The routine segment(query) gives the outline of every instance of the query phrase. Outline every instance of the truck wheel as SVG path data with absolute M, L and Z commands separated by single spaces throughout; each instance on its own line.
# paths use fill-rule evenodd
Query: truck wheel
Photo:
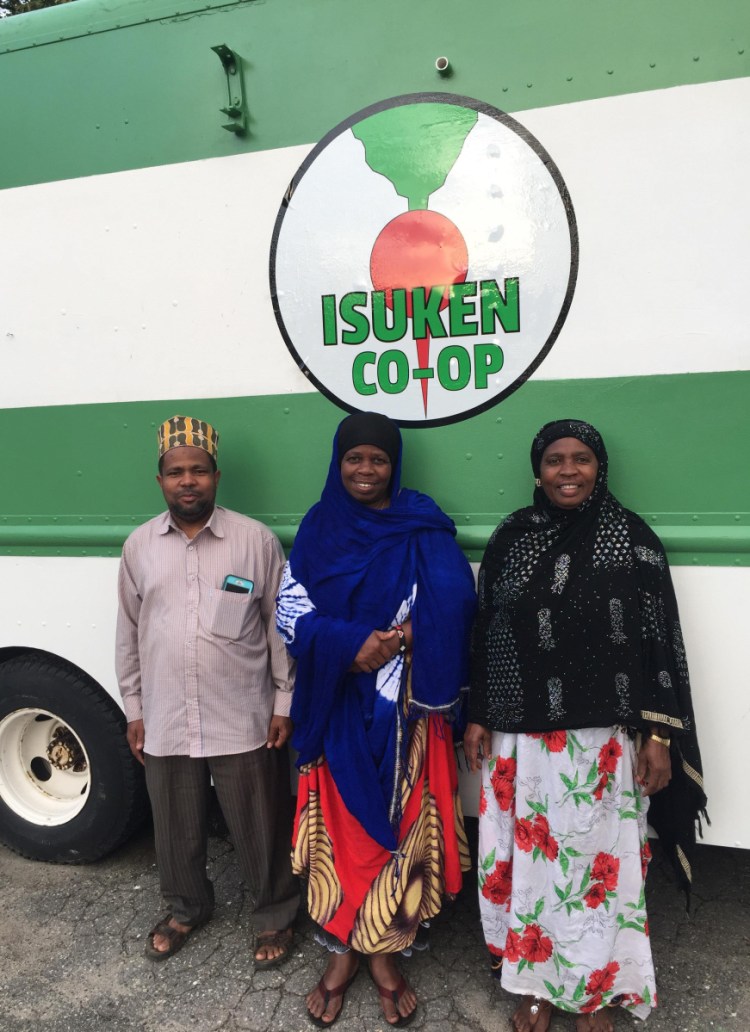
M 122 843 L 142 821 L 148 810 L 142 769 L 131 754 L 125 737 L 126 723 L 122 712 L 98 684 L 69 664 L 34 654 L 0 662 L 0 842 L 28 858 L 61 863 L 85 863 L 102 857 Z

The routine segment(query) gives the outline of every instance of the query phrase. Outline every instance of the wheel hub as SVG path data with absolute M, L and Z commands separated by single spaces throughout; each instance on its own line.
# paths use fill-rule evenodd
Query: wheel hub
M 20 708 L 0 719 L 0 799 L 20 817 L 32 824 L 50 826 L 66 824 L 81 812 L 88 798 L 90 786 L 90 767 L 85 747 L 71 727 L 53 713 L 41 708 Z
M 60 771 L 69 770 L 80 773 L 86 769 L 87 763 L 80 744 L 77 739 L 67 727 L 58 727 L 51 738 L 47 750 L 47 756 L 52 766 Z

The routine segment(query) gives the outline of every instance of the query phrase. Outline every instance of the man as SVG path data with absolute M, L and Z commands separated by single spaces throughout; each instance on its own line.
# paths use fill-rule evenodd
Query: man
M 159 483 L 169 510 L 134 530 L 124 545 L 120 569 L 117 638 L 117 674 L 127 720 L 127 738 L 133 754 L 143 764 L 154 817 L 156 850 L 162 893 L 171 912 L 150 931 L 145 955 L 159 961 L 176 954 L 193 930 L 212 916 L 214 892 L 206 873 L 208 791 L 211 776 L 249 891 L 254 898 L 255 966 L 264 969 L 284 961 L 290 950 L 300 893 L 290 863 L 291 806 L 287 744 L 291 731 L 292 670 L 286 650 L 275 628 L 275 600 L 285 559 L 279 542 L 265 525 L 214 504 L 220 473 L 216 465 L 218 433 L 204 421 L 175 415 L 159 427 Z

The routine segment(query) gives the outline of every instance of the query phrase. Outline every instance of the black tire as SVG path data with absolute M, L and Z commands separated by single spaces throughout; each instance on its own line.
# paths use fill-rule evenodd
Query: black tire
M 77 669 L 61 660 L 30 654 L 0 663 L 0 842 L 29 859 L 72 864 L 90 862 L 105 856 L 128 838 L 149 812 L 142 768 L 133 757 L 126 742 L 126 721 L 120 709 L 97 683 Z

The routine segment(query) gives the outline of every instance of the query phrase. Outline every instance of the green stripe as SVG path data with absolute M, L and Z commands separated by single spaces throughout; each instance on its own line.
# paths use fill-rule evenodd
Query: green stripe
M 84 527 L 58 524 L 8 525 L 0 529 L 0 555 L 19 556 L 118 557 L 124 541 L 134 526 L 111 523 Z M 651 521 L 667 552 L 671 565 L 732 566 L 750 566 L 750 525 L 746 517 L 743 525 L 724 526 L 719 524 L 708 525 L 698 528 L 691 526 L 663 526 L 657 523 L 657 517 L 651 516 Z M 494 524 L 458 525 L 457 540 L 471 561 L 479 562 L 490 535 L 495 528 Z M 264 521 L 271 525 L 287 551 L 291 548 L 299 521 L 278 523 L 279 517 L 266 517 Z
M 534 432 L 548 419 L 571 416 L 585 419 L 600 427 L 610 452 L 611 488 L 626 506 L 644 515 L 662 536 L 675 562 L 711 565 L 747 565 L 750 524 L 750 479 L 739 475 L 740 456 L 748 441 L 750 372 L 530 382 L 496 408 L 464 422 L 445 427 L 405 431 L 404 483 L 429 493 L 457 520 L 462 546 L 477 559 L 489 533 L 503 515 L 529 502 L 532 486 L 528 452 Z M 156 426 L 177 411 L 207 419 L 220 430 L 221 503 L 259 518 L 274 527 L 288 546 L 301 516 L 319 496 L 327 470 L 333 433 L 342 413 L 318 393 L 248 398 L 182 400 L 8 410 L 0 412 L 0 435 L 7 442 L 3 515 L 0 519 L 0 555 L 59 554 L 115 555 L 127 531 L 162 509 L 161 494 L 153 478 L 156 472 Z
M 588 0 L 539 0 L 524 4 L 487 0 L 464 5 L 455 0 L 381 0 L 376 4 L 352 4 L 350 0 L 279 0 L 209 3 L 157 0 L 80 0 L 64 6 L 0 21 L 0 138 L 3 148 L 0 188 L 314 142 L 352 112 L 386 97 L 411 92 L 448 91 L 478 98 L 510 112 L 591 99 L 750 75 L 750 5 L 744 0 L 708 4 L 703 0 L 631 0 L 626 4 Z M 244 138 L 225 131 L 226 79 L 213 45 L 230 45 L 242 58 L 250 129 Z M 452 75 L 442 79 L 433 66 L 441 54 L 450 58 Z

